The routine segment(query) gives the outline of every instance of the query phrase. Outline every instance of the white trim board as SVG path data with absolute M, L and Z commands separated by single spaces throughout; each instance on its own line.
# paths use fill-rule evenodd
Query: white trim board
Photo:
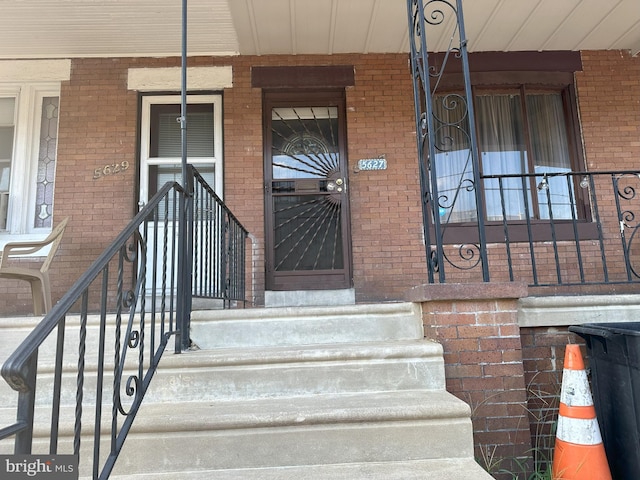
M 71 70 L 71 59 L 51 59 L 49 60 L 0 60 L 0 82 L 26 83 L 29 82 L 57 82 L 70 80 Z
M 147 92 L 168 91 L 180 90 L 181 86 L 181 67 L 168 67 L 166 68 L 130 68 L 128 71 L 128 89 Z M 232 66 L 211 66 L 209 67 L 189 67 L 187 70 L 187 87 L 189 91 L 200 90 L 218 90 L 233 87 Z

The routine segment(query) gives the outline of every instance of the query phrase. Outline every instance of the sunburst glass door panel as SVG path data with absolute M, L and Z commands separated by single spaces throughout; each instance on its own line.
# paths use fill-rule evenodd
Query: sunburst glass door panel
M 347 182 L 344 165 L 344 132 L 339 106 L 317 106 L 283 107 L 278 106 L 270 108 L 270 144 L 268 172 L 268 209 L 270 233 L 268 259 L 268 288 L 278 290 L 342 288 L 350 286 L 348 227 Z

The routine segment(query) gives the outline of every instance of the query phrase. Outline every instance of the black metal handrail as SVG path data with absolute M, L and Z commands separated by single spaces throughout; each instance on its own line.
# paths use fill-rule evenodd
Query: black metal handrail
M 227 308 L 234 302 L 245 302 L 245 242 L 248 235 L 247 231 L 199 173 L 194 170 L 194 183 L 193 200 L 194 204 L 193 239 L 194 259 L 192 288 L 194 297 L 216 299 L 222 300 Z
M 521 281 L 533 286 L 559 286 L 640 283 L 640 258 L 637 239 L 640 226 L 640 171 L 601 171 L 597 172 L 555 172 L 524 174 L 481 175 L 481 188 L 486 196 L 490 191 L 493 196 L 493 204 L 487 203 L 484 225 L 478 226 L 472 219 L 465 222 L 441 222 L 441 234 L 434 243 L 433 249 L 440 249 L 439 255 L 430 255 L 429 268 L 434 269 L 445 282 L 481 281 L 479 244 L 475 231 L 483 227 L 487 240 L 486 257 L 491 281 Z M 449 212 L 455 205 L 443 200 L 437 203 L 441 217 L 451 219 Z M 519 215 L 514 215 L 514 205 L 518 206 Z
M 108 479 L 165 349 L 174 334 L 177 352 L 189 344 L 189 319 L 192 294 L 225 299 L 224 306 L 230 306 L 230 301 L 244 301 L 244 242 L 247 232 L 192 166 L 188 166 L 189 185 L 199 184 L 197 195 L 193 195 L 176 183 L 166 183 L 142 209 L 9 357 L 2 367 L 2 376 L 17 393 L 16 421 L 0 430 L 0 440 L 13 438 L 15 454 L 46 453 L 79 455 L 81 468 L 95 479 Z M 208 252 L 216 252 L 203 275 L 216 274 L 221 287 L 214 291 L 192 292 L 190 285 L 201 285 L 200 281 L 192 282 L 195 266 L 201 264 L 195 258 Z M 196 224 L 204 221 L 200 211 L 203 205 L 219 213 L 215 218 L 206 217 L 206 224 L 217 228 L 205 237 L 196 235 Z M 64 354 L 65 339 L 78 349 L 72 365 Z M 34 443 L 34 425 L 44 423 L 48 436 Z M 78 334 L 77 342 L 69 337 L 72 330 Z M 60 444 L 63 437 L 73 439 L 70 443 Z M 90 435 L 83 426 L 90 425 Z M 52 386 L 46 388 L 48 377 Z

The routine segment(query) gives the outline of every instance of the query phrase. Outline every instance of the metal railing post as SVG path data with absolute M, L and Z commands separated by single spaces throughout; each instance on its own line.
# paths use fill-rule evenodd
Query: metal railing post
M 444 248 L 444 239 L 447 222 L 440 218 L 448 218 L 454 210 L 460 191 L 474 191 L 476 215 L 477 241 L 470 244 L 466 250 L 472 252 L 482 270 L 483 282 L 489 282 L 489 275 L 484 218 L 485 212 L 479 164 L 466 37 L 462 7 L 462 0 L 407 0 L 407 6 L 411 64 L 414 95 L 417 143 L 428 280 L 433 284 L 436 272 L 440 283 L 446 283 L 445 263 L 450 263 Z M 465 171 L 461 174 L 455 194 L 450 198 L 448 193 L 439 193 L 437 157 L 447 151 L 467 151 Z M 449 46 L 438 65 L 434 55 L 430 53 L 427 37 L 430 31 L 451 27 Z M 454 63 L 460 67 L 464 83 L 464 94 L 441 93 L 438 89 L 449 67 Z M 458 115 L 453 119 L 447 119 L 447 114 Z M 455 17 L 454 21 L 449 22 L 448 15 Z
M 190 318 L 192 302 L 192 278 L 193 256 L 193 242 L 192 233 L 194 218 L 193 193 L 193 167 L 187 168 L 187 180 L 186 191 L 179 196 L 178 248 L 178 256 L 177 260 L 178 268 L 177 303 L 176 315 L 177 327 L 176 344 L 175 349 L 176 353 L 189 348 L 190 344 Z
M 31 454 L 33 438 L 36 385 L 37 365 L 38 351 L 36 350 L 31 356 L 27 362 L 25 390 L 19 392 L 17 410 L 17 419 L 18 423 L 25 425 L 24 429 L 16 433 L 15 439 L 14 450 L 14 454 Z

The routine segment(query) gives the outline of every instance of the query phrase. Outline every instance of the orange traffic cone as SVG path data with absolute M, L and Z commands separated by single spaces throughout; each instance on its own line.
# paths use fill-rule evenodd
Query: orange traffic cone
M 552 471 L 552 479 L 557 480 L 612 480 L 589 386 L 582 356 L 578 345 L 567 345 L 565 355 L 558 421 Z

